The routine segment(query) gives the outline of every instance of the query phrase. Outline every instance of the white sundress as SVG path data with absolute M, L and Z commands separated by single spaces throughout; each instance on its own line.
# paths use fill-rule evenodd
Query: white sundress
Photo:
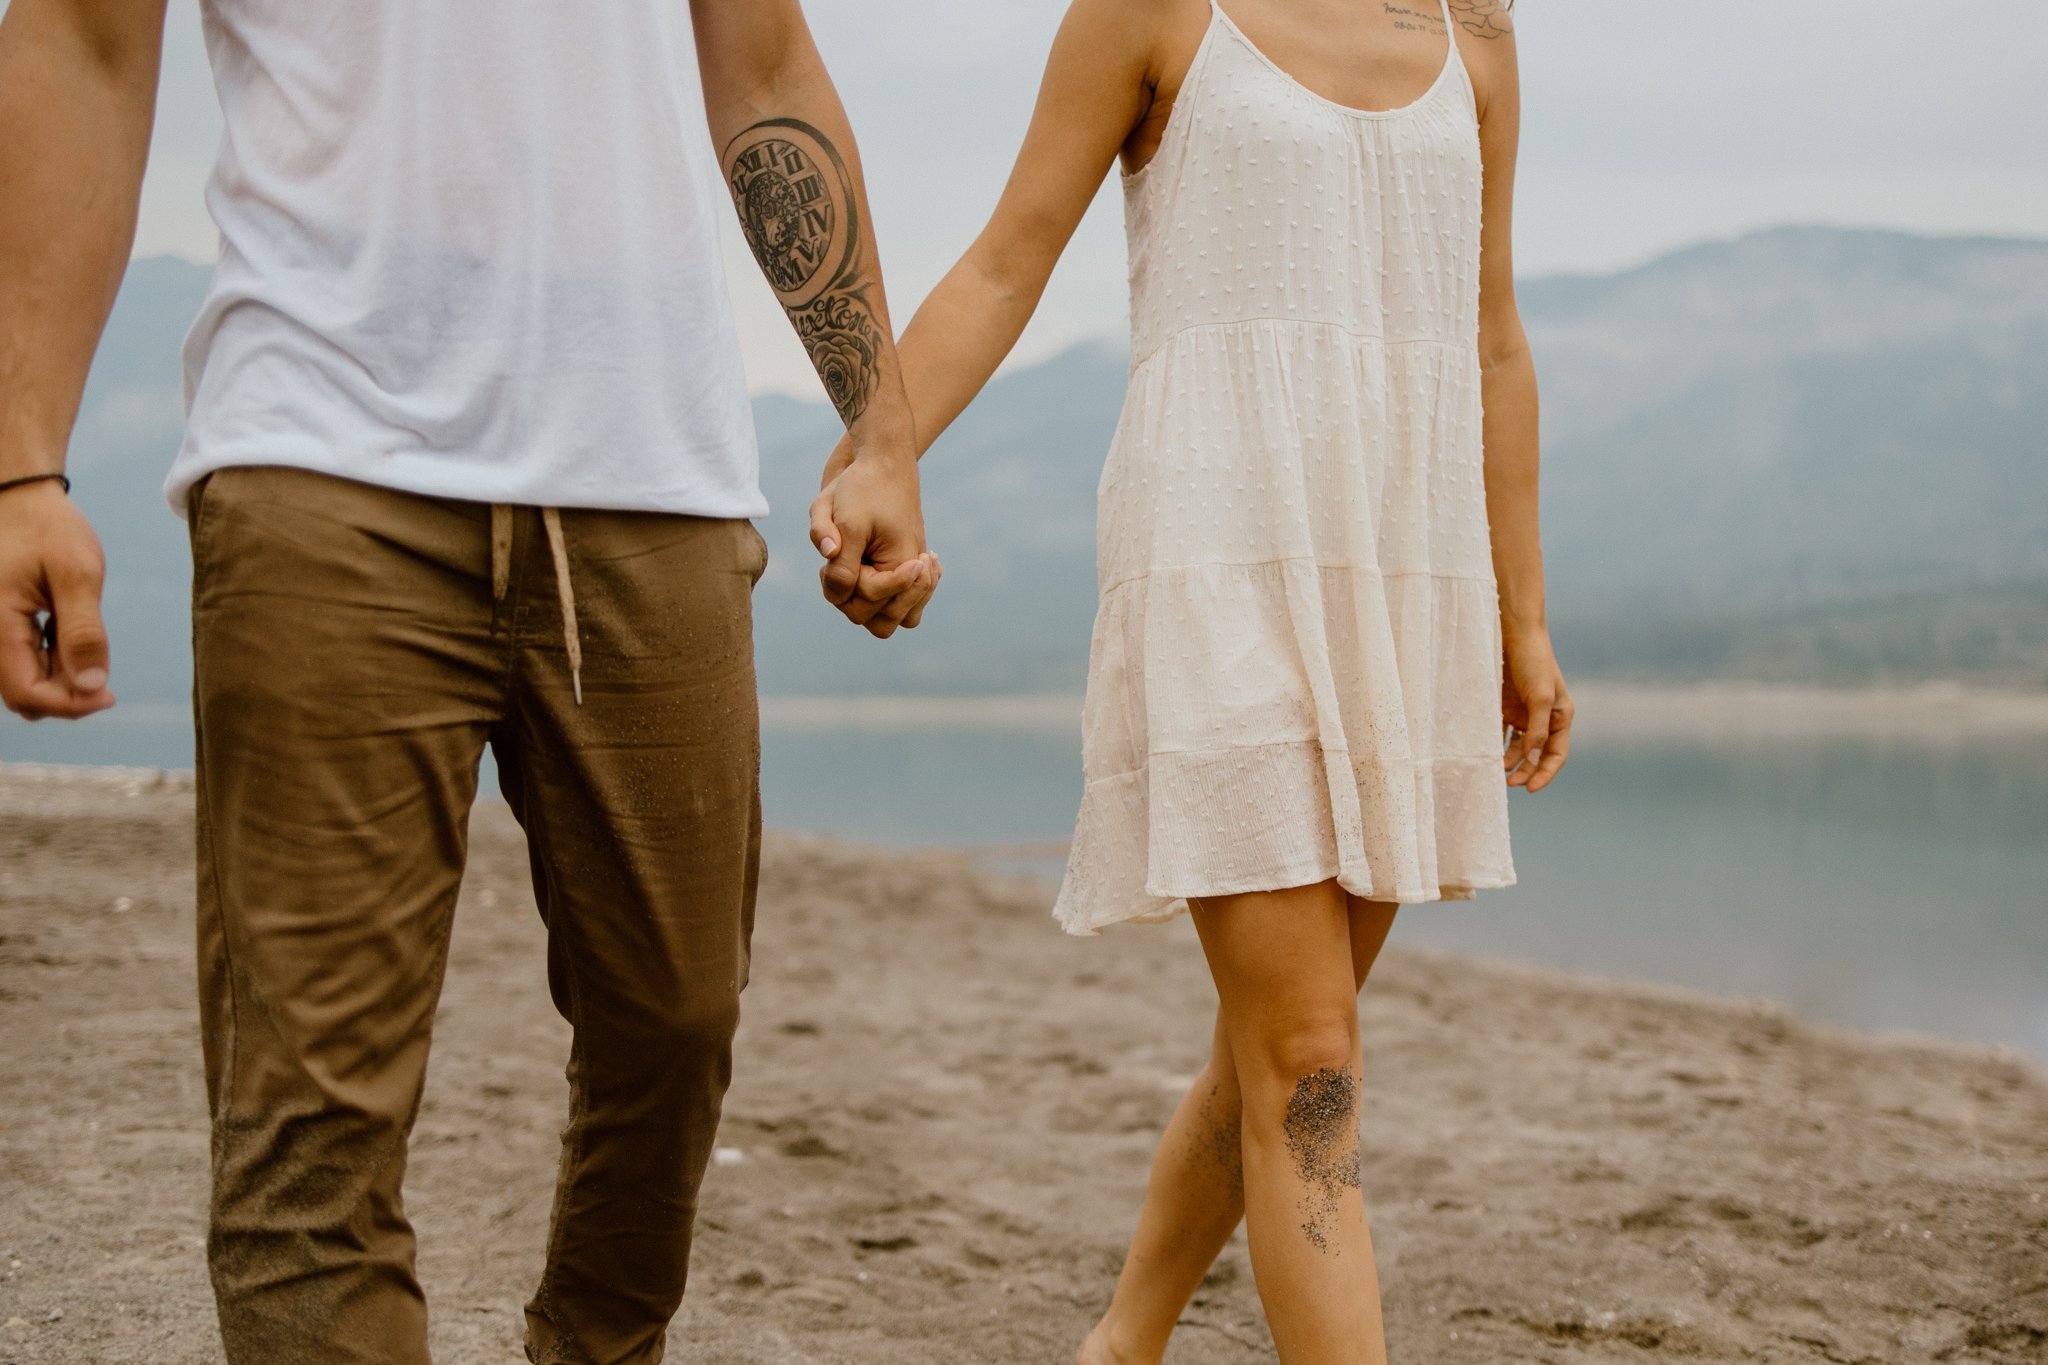
M 1089 935 L 1114 922 L 1169 919 L 1192 898 L 1337 882 L 1357 896 L 1404 903 L 1457 899 L 1514 882 L 1501 758 L 1501 637 L 1484 493 L 1478 322 L 1481 167 L 1473 89 L 1454 36 L 1440 77 L 1414 104 L 1386 112 L 1351 109 L 1313 93 L 1269 61 L 1217 7 L 1153 161 L 1125 181 L 1133 354 L 1127 400 L 1099 487 L 1099 593 L 1084 719 L 1084 800 L 1055 916 L 1067 931 Z

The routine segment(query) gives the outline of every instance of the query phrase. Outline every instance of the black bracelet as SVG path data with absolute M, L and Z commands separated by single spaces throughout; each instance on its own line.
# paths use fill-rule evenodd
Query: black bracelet
M 55 481 L 61 484 L 67 496 L 71 490 L 71 482 L 65 474 L 53 472 L 30 475 L 0 482 L 0 494 L 14 489 L 39 483 Z

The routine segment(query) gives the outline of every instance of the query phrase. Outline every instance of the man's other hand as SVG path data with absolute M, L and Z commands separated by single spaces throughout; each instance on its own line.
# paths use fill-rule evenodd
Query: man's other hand
M 85 517 L 55 482 L 19 487 L 0 494 L 0 703 L 30 721 L 52 718 L 78 719 L 112 707 L 116 701 L 109 689 L 109 645 L 99 606 L 105 570 L 101 543 Z

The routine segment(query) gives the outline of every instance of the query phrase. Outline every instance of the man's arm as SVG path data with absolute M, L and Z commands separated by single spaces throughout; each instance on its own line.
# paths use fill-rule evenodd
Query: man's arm
M 828 560 L 822 575 L 826 594 L 851 619 L 884 638 L 920 609 L 936 581 L 936 565 L 926 555 L 916 467 L 916 435 L 899 368 L 857 152 L 846 115 L 795 0 L 693 0 L 692 9 L 710 126 L 749 246 L 795 327 L 850 434 L 854 459 L 824 487 L 814 517 L 818 547 Z
M 90 364 L 129 258 L 153 117 L 166 0 L 14 0 L 0 21 L 0 483 L 62 470 Z M 0 702 L 28 719 L 83 717 L 113 704 L 107 685 L 108 650 L 98 604 L 105 566 L 97 537 L 55 481 L 42 481 L 0 492 Z M 55 625 L 47 635 L 41 621 L 46 613 Z

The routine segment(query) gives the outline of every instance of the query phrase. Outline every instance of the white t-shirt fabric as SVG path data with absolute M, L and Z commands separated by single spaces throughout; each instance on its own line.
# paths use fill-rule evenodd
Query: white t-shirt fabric
M 708 131 L 687 5 L 670 0 L 523 0 L 202 0 L 206 35 L 226 128 L 207 201 L 221 232 L 220 265 L 185 348 L 187 432 L 165 490 L 175 511 L 203 475 L 226 466 L 286 465 L 424 495 L 538 506 L 640 510 L 732 518 L 762 515 L 757 443 L 719 244 L 719 216 L 732 212 Z

